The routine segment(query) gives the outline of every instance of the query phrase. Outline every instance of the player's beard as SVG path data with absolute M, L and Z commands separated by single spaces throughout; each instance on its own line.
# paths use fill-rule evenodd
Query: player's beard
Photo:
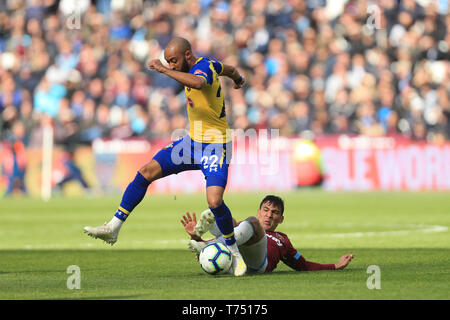
M 186 59 L 187 58 L 183 58 L 183 62 L 181 67 L 181 71 L 186 73 L 189 72 L 189 65 Z

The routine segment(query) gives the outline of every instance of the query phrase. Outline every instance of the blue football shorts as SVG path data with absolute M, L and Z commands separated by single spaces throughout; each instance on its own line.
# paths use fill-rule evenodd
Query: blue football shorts
M 185 171 L 190 170 L 201 170 L 205 176 L 206 182 L 206 187 L 213 186 L 220 186 L 225 188 L 228 177 L 228 169 L 232 155 L 232 142 L 224 143 L 204 143 L 193 141 L 188 134 L 187 136 L 173 142 L 159 151 L 153 158 L 159 163 L 162 169 L 163 177 Z

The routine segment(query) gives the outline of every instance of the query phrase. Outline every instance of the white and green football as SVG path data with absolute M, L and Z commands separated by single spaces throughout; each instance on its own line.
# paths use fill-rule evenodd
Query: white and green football
M 199 261 L 202 268 L 206 273 L 214 275 L 222 273 L 226 273 L 230 269 L 232 262 L 231 252 L 229 250 L 224 244 L 218 242 L 209 244 L 203 248 L 199 256 Z

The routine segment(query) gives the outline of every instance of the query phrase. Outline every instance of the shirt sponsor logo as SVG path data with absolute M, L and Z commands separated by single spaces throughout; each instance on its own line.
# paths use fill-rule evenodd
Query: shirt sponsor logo
M 269 234 L 266 234 L 268 238 L 272 239 L 279 247 L 282 247 L 283 245 L 280 240 L 280 239 Z
M 198 69 L 194 71 L 194 75 L 201 75 L 205 77 L 207 77 L 207 74 L 201 70 Z

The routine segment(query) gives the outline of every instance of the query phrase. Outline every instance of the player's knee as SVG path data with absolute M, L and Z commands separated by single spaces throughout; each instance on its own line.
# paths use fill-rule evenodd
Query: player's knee
M 251 220 L 249 221 L 251 222 L 255 232 L 255 234 L 259 239 L 263 237 L 265 235 L 265 231 L 263 227 L 261 225 L 258 219 L 259 218 L 254 217 L 250 217 Z
M 207 199 L 209 207 L 214 209 L 215 208 L 219 207 L 223 202 L 223 199 L 220 197 L 211 197 Z
M 206 188 L 206 194 L 207 202 L 210 208 L 213 209 L 217 208 L 222 205 L 223 201 L 223 198 L 224 188 L 223 188 L 219 186 L 210 186 Z
M 146 179 L 150 182 L 152 182 L 162 177 L 162 171 L 161 167 L 157 161 L 153 160 L 148 163 L 139 169 L 139 171 L 144 177 Z
M 256 217 L 252 216 L 250 217 L 249 217 L 245 220 L 248 221 L 252 225 L 254 232 L 251 238 L 247 241 L 246 245 L 250 245 L 255 243 L 261 240 L 265 234 L 265 232 L 259 221 Z

